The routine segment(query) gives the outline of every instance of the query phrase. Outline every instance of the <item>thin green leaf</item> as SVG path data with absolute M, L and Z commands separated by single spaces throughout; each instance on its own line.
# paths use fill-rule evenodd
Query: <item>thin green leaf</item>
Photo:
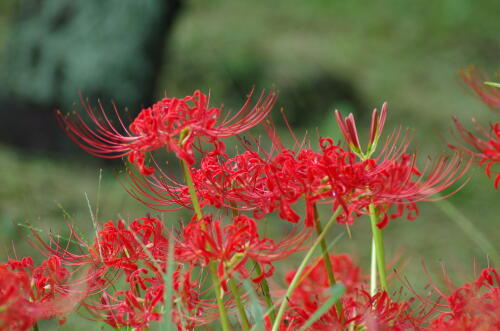
M 484 84 L 490 86 L 498 88 L 500 88 L 500 83 L 494 82 L 484 82 Z
M 340 284 L 336 284 L 330 288 L 331 294 L 330 298 L 321 306 L 319 307 L 300 329 L 300 331 L 304 331 L 310 327 L 338 302 L 340 298 L 345 292 L 346 289 L 344 285 Z
M 273 331 L 278 331 L 284 314 L 288 303 L 288 300 L 291 296 L 293 292 L 300 282 L 301 280 L 302 274 L 307 265 L 307 264 L 312 257 L 315 250 L 319 245 L 321 240 L 325 237 L 326 233 L 335 222 L 338 216 L 342 210 L 339 206 L 324 227 L 322 233 L 317 237 L 315 241 L 306 254 L 303 259 L 296 271 L 295 275 L 292 280 L 281 303 L 275 322 L 272 328 Z M 340 238 L 338 236 L 334 242 Z
M 250 309 L 249 309 L 255 322 L 255 323 L 251 329 L 252 330 L 264 331 L 263 317 L 266 315 L 259 303 L 259 298 L 252 285 L 249 280 L 245 279 L 242 283 L 250 299 L 249 301 Z

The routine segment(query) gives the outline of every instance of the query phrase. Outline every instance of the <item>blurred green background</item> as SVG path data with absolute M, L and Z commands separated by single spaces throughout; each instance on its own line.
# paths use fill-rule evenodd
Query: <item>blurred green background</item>
M 414 136 L 414 147 L 424 160 L 429 155 L 449 153 L 445 143 L 451 139 L 452 115 L 468 125 L 472 116 L 485 125 L 499 119 L 470 93 L 459 78 L 458 71 L 472 64 L 492 73 L 499 68 L 500 38 L 498 31 L 499 2 L 495 0 L 385 1 L 372 2 L 340 1 L 257 0 L 251 1 L 214 0 L 210 1 L 116 0 L 74 2 L 61 0 L 29 1 L 0 1 L 0 212 L 2 260 L 14 254 L 22 256 L 32 252 L 20 233 L 28 234 L 16 224 L 28 222 L 42 231 L 66 232 L 67 223 L 74 223 L 82 233 L 91 233 L 92 226 L 85 193 L 94 209 L 99 204 L 100 220 L 138 217 L 150 211 L 125 193 L 117 179 L 120 162 L 103 162 L 86 155 L 69 141 L 55 123 L 53 109 L 81 110 L 79 93 L 96 105 L 98 99 L 110 110 L 112 100 L 132 114 L 165 95 L 182 97 L 198 89 L 211 93 L 212 104 L 235 109 L 240 107 L 246 94 L 254 87 L 258 90 L 274 88 L 280 93 L 273 117 L 281 125 L 279 108 L 283 108 L 298 137 L 308 131 L 313 141 L 319 134 L 340 139 L 331 111 L 336 108 L 355 113 L 361 127 L 367 128 L 371 110 L 388 100 L 389 114 L 386 132 L 399 126 L 411 128 Z M 423 275 L 422 260 L 433 275 L 439 275 L 443 264 L 457 280 L 471 280 L 474 265 L 484 266 L 488 263 L 485 252 L 435 203 L 421 203 L 421 217 L 414 222 L 395 220 L 384 233 L 389 257 L 404 251 L 402 273 L 418 288 L 428 282 Z M 473 166 L 467 186 L 449 200 L 460 214 L 473 221 L 475 227 L 500 249 L 498 193 L 482 170 Z M 336 248 L 337 252 L 350 252 L 367 266 L 370 238 L 368 222 L 362 217 L 352 229 L 353 239 L 344 237 Z M 164 213 L 165 222 L 174 223 L 187 214 Z M 284 223 L 273 219 L 269 223 L 272 232 L 283 232 Z M 99 169 L 103 170 L 98 197 Z

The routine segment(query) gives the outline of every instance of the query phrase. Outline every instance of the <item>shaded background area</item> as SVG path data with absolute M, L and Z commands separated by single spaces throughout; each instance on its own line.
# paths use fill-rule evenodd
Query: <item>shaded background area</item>
M 117 0 L 76 2 L 60 0 L 32 1 L 0 1 L 0 212 L 2 259 L 9 255 L 14 240 L 19 256 L 29 252 L 15 225 L 27 221 L 42 230 L 64 231 L 67 222 L 74 222 L 83 233 L 91 233 L 92 229 L 85 192 L 94 208 L 99 200 L 100 220 L 137 217 L 149 211 L 126 194 L 116 179 L 114 169 L 121 169 L 120 162 L 103 162 L 86 155 L 69 141 L 55 121 L 53 111 L 81 109 L 79 93 L 96 105 L 98 98 L 109 110 L 113 99 L 126 118 L 165 95 L 182 97 L 198 89 L 211 93 L 212 103 L 235 109 L 240 106 L 246 94 L 255 86 L 257 90 L 274 88 L 280 92 L 273 116 L 281 124 L 279 108 L 283 109 L 298 136 L 307 130 L 314 141 L 317 129 L 323 136 L 339 137 L 331 110 L 336 108 L 356 114 L 361 126 L 367 127 L 371 110 L 389 101 L 388 131 L 400 125 L 414 130 L 415 148 L 423 155 L 447 152 L 446 141 L 451 139 L 451 116 L 456 115 L 466 124 L 472 116 L 482 123 L 497 119 L 460 82 L 458 72 L 472 63 L 490 73 L 499 68 L 500 40 L 498 33 L 499 1 L 448 0 L 429 2 L 389 0 L 369 4 L 356 2 L 279 0 L 273 2 L 258 0 L 250 2 L 222 0 L 205 1 Z M 399 219 L 387 228 L 386 237 L 390 257 L 404 249 L 408 263 L 404 273 L 418 286 L 423 284 L 421 260 L 432 270 L 439 271 L 441 262 L 464 278 L 471 279 L 473 263 L 487 264 L 485 253 L 434 204 L 422 203 L 420 218 L 413 223 Z M 469 184 L 450 201 L 500 249 L 498 193 L 481 169 L 473 168 Z M 353 229 L 353 239 L 344 238 L 336 249 L 352 253 L 367 262 L 370 241 L 367 220 L 361 218 Z M 282 232 L 283 221 L 269 221 L 274 232 Z M 177 222 L 181 214 L 164 214 L 166 222 Z M 104 169 L 98 197 L 99 168 Z

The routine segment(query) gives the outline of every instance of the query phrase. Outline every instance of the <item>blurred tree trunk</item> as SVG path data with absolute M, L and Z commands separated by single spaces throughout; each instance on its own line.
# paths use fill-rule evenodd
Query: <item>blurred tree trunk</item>
M 93 0 L 81 1 L 59 0 L 31 0 L 19 2 L 16 7 L 8 41 L 3 73 L 0 78 L 1 87 L 0 94 L 0 141 L 38 149 L 53 149 L 61 136 L 52 111 L 60 107 L 64 113 L 80 106 L 79 93 L 96 105 L 99 98 L 105 107 L 111 107 L 111 100 L 115 101 L 121 110 L 125 107 L 136 113 L 141 107 L 152 103 L 158 77 L 162 64 L 167 57 L 165 53 L 172 25 L 180 10 L 180 0 Z

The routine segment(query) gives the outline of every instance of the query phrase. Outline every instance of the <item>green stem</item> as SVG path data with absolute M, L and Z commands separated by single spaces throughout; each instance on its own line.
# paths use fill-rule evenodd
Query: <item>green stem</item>
M 381 288 L 384 292 L 388 290 L 386 274 L 385 256 L 384 249 L 383 239 L 382 234 L 382 230 L 377 227 L 378 220 L 378 216 L 375 205 L 370 203 L 369 208 L 370 216 L 372 232 L 374 248 L 376 257 L 376 262 L 380 279 Z M 374 268 L 372 265 L 372 272 Z M 372 263 L 374 261 L 372 258 Z
M 264 298 L 268 307 L 270 311 L 269 315 L 271 324 L 272 326 L 276 318 L 276 311 L 272 299 L 267 281 L 264 277 L 260 283 L 260 284 Z M 258 274 L 259 275 L 263 274 L 259 264 L 255 261 L 255 267 Z
M 250 330 L 250 326 L 241 298 L 238 287 L 237 286 L 233 278 L 230 278 L 228 282 L 235 300 L 237 308 L 239 312 L 241 320 L 241 324 L 242 328 L 244 331 L 248 331 Z
M 333 269 L 329 255 L 328 249 L 326 243 L 324 236 L 320 241 L 320 245 L 328 277 L 330 287 L 332 287 L 336 284 L 336 280 L 333 271 Z M 323 231 L 323 230 L 319 216 L 319 213 L 316 204 L 314 204 L 314 219 L 316 232 L 319 237 Z M 340 300 L 338 300 L 335 305 L 337 313 L 341 321 L 344 319 L 343 314 L 342 304 Z
M 220 281 L 217 274 L 217 268 L 212 260 L 209 264 L 209 268 L 217 303 L 218 308 L 220 316 L 220 321 L 223 331 L 230 331 L 230 325 L 226 309 L 223 300 Z M 195 189 L 189 167 L 185 160 L 181 160 L 183 170 L 186 183 L 188 187 L 194 210 L 197 216 L 198 220 L 201 220 L 203 216 L 197 195 Z
M 216 266 L 212 260 L 209 264 L 209 268 L 213 285 L 214 292 L 216 297 L 216 300 L 220 316 L 220 321 L 223 331 L 227 331 L 231 330 L 229 321 L 226 309 L 223 300 L 223 295 L 221 289 L 220 281 L 218 277 L 217 272 Z
M 311 247 L 306 254 L 295 274 L 295 275 L 290 284 L 280 306 L 277 316 L 272 328 L 272 331 L 278 331 L 282 319 L 288 304 L 290 298 L 292 294 L 295 289 L 299 284 L 301 280 L 301 275 L 305 268 L 306 268 L 307 264 L 312 257 L 315 250 L 320 244 L 321 241 L 325 236 L 327 232 L 330 228 L 334 224 L 337 217 L 340 213 L 342 209 L 340 206 L 334 213 L 323 229 L 322 233 L 319 235 Z
M 193 182 L 191 174 L 191 172 L 187 163 L 183 160 L 181 160 L 184 176 L 192 202 L 193 208 L 196 214 L 198 219 L 202 219 L 202 213 L 198 198 L 196 194 L 195 188 Z
M 39 331 L 39 328 L 37 323 L 36 322 L 33 326 L 33 330 L 35 331 Z
M 377 260 L 376 255 L 375 242 L 373 238 L 372 241 L 371 260 L 370 281 L 370 294 L 371 296 L 375 295 L 377 286 Z

